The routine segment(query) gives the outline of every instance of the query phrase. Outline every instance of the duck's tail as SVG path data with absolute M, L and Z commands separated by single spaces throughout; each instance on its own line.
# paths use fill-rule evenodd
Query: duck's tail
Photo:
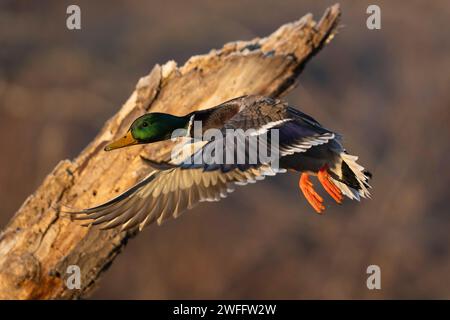
M 355 199 L 359 201 L 361 197 L 366 198 L 370 198 L 370 194 L 369 190 L 371 187 L 368 182 L 372 175 L 369 171 L 365 170 L 362 166 L 357 163 L 358 157 L 341 151 L 340 156 L 340 164 L 331 170 L 333 174 L 329 177 L 332 181 L 341 191 L 346 196 L 351 199 Z

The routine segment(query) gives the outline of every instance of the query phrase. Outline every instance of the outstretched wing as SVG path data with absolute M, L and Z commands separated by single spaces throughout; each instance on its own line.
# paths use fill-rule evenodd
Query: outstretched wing
M 266 176 L 274 175 L 280 171 L 273 170 L 266 165 L 259 168 L 253 168 L 246 171 L 235 170 L 225 173 L 219 171 L 205 172 L 200 169 L 185 170 L 177 167 L 165 170 L 153 170 L 146 178 L 117 197 L 101 205 L 95 207 L 77 211 L 64 211 L 72 214 L 74 219 L 81 220 L 90 220 L 87 224 L 98 225 L 103 229 L 113 228 L 121 225 L 123 229 L 131 229 L 137 227 L 141 230 L 147 225 L 157 221 L 158 225 L 171 216 L 176 218 L 184 211 L 203 201 L 217 201 L 226 197 L 228 193 L 232 192 L 234 184 L 243 185 L 261 180 Z

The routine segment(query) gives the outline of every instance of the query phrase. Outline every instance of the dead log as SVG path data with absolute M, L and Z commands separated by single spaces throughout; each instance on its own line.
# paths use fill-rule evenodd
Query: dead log
M 285 24 L 268 37 L 225 44 L 222 49 L 214 50 L 207 54 L 192 57 L 180 68 L 172 60 L 163 65 L 156 65 L 148 75 L 140 79 L 134 92 L 118 112 L 108 121 L 100 132 L 75 160 L 62 160 L 40 186 L 23 204 L 0 235 L 0 299 L 70 299 L 83 297 L 95 287 L 100 276 L 109 266 L 134 234 L 116 230 L 102 231 L 95 228 L 87 228 L 60 216 L 59 207 L 61 202 L 77 208 L 89 207 L 113 197 L 138 181 L 143 176 L 143 165 L 139 155 L 145 153 L 156 159 L 168 146 L 162 143 L 149 146 L 128 148 L 120 152 L 103 153 L 104 144 L 124 133 L 133 119 L 149 110 L 184 115 L 196 109 L 208 108 L 235 97 L 246 94 L 260 94 L 270 96 L 280 96 L 294 86 L 297 77 L 305 65 L 335 35 L 340 13 L 339 5 L 328 8 L 317 24 L 309 13 L 296 22 Z M 81 289 L 71 289 L 65 285 L 66 271 L 69 265 L 78 265 L 81 270 Z

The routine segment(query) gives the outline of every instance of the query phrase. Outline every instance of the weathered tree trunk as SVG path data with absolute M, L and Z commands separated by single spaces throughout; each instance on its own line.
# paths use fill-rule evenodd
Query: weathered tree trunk
M 150 110 L 183 115 L 193 110 L 211 107 L 231 98 L 246 94 L 259 94 L 271 96 L 279 96 L 291 88 L 306 62 L 326 44 L 335 34 L 340 12 L 336 4 L 327 10 L 318 24 L 308 15 L 295 22 L 284 25 L 268 37 L 245 42 L 241 41 L 226 44 L 222 49 L 212 51 L 206 55 L 194 56 L 180 68 L 172 60 L 161 66 L 157 64 L 148 75 L 140 79 L 130 98 L 108 122 L 97 136 L 74 161 L 62 160 L 33 195 L 29 196 L 0 236 L 0 299 L 57 299 L 80 298 L 92 290 L 103 271 L 105 271 L 122 249 L 132 234 L 115 230 L 105 231 L 84 227 L 61 216 L 58 210 L 61 202 L 77 208 L 88 207 L 102 202 L 118 194 L 141 178 L 143 165 L 139 156 L 143 151 L 155 158 L 167 146 L 163 143 L 144 147 L 134 147 L 111 153 L 102 152 L 104 144 L 122 134 L 134 118 Z M 81 270 L 81 289 L 68 289 L 65 282 L 68 265 L 78 265 Z

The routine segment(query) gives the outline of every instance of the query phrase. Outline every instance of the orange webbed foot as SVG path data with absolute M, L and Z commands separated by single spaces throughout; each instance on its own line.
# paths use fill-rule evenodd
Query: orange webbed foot
M 320 169 L 317 176 L 319 181 L 330 196 L 338 203 L 342 203 L 343 197 L 342 193 L 338 187 L 331 181 L 330 176 L 328 172 L 328 168 L 329 167 L 325 166 L 324 167 Z
M 299 182 L 299 186 L 305 197 L 309 203 L 315 210 L 318 213 L 322 213 L 322 212 L 325 208 L 323 204 L 323 198 L 314 190 L 313 185 L 309 178 L 309 175 L 305 173 L 302 173 Z

